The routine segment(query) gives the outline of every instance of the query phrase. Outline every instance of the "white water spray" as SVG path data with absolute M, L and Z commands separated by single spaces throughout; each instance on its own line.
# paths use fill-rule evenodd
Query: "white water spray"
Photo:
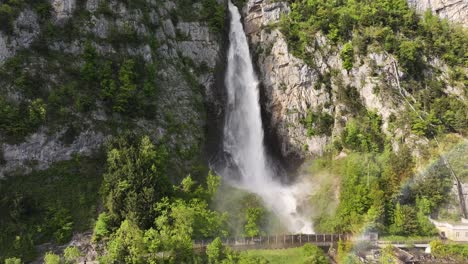
M 259 195 L 265 203 L 280 219 L 285 227 L 291 232 L 312 233 L 312 223 L 297 212 L 299 186 L 284 186 L 273 178 L 274 172 L 268 164 L 263 143 L 263 130 L 259 102 L 258 81 L 255 75 L 249 51 L 248 43 L 241 22 L 241 17 L 237 8 L 229 0 L 229 10 L 231 15 L 230 32 L 229 36 L 230 44 L 228 54 L 228 64 L 225 82 L 227 89 L 227 104 L 223 146 L 225 151 L 229 153 L 240 174 L 239 180 L 235 184 L 242 188 Z

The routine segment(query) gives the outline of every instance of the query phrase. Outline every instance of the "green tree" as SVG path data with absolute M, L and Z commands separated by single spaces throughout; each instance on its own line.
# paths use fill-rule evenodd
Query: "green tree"
M 217 237 L 208 245 L 206 249 L 206 253 L 208 257 L 208 260 L 210 264 L 219 264 L 224 258 L 224 247 L 220 238 L 218 237 Z
M 103 193 L 106 207 L 108 208 L 110 217 L 118 222 L 125 218 L 129 218 L 139 226 L 145 229 L 151 226 L 154 219 L 157 215 L 154 206 L 162 198 L 172 194 L 172 186 L 169 182 L 166 176 L 167 152 L 164 146 L 155 147 L 149 138 L 146 136 L 139 138 L 134 135 L 129 135 L 118 138 L 110 145 L 107 157 L 107 168 L 103 180 L 101 191 Z
M 340 54 L 341 58 L 343 61 L 343 67 L 348 71 L 352 69 L 354 61 L 354 52 L 353 47 L 351 42 L 348 42 L 344 44 Z
M 413 207 L 406 205 L 400 205 L 400 203 L 397 203 L 393 215 L 393 223 L 389 229 L 392 234 L 398 235 L 402 235 L 406 236 L 418 234 L 417 214 Z
M 208 194 L 210 197 L 211 198 L 215 195 L 220 185 L 221 181 L 221 177 L 217 175 L 213 174 L 214 173 L 210 170 L 209 172 L 206 180 L 207 184 L 207 190 Z
M 65 264 L 71 264 L 78 263 L 78 259 L 81 255 L 81 253 L 77 247 L 73 246 L 68 246 L 70 247 L 65 248 L 64 253 Z
M 109 227 L 110 218 L 108 214 L 104 212 L 98 216 L 98 220 L 96 222 L 93 233 L 93 240 L 95 241 L 99 241 L 103 238 L 108 236 L 110 234 Z
M 83 67 L 82 67 L 81 71 L 83 79 L 87 81 L 90 85 L 94 84 L 97 80 L 98 74 L 98 55 L 95 49 L 89 41 L 85 45 L 82 57 L 83 57 L 84 63 Z
M 29 117 L 28 119 L 30 126 L 35 127 L 39 126 L 41 124 L 45 121 L 46 115 L 46 106 L 43 100 L 41 99 L 34 99 L 36 100 L 32 101 L 29 107 Z
M 100 87 L 101 89 L 100 94 L 102 99 L 108 102 L 109 102 L 111 106 L 116 95 L 117 91 L 117 86 L 113 75 L 112 62 L 110 61 L 106 61 L 100 69 L 99 73 L 100 75 Z
M 257 208 L 247 208 L 246 215 L 245 234 L 250 237 L 252 237 L 257 236 L 261 234 L 260 227 L 264 217 L 265 213 L 264 209 L 259 207 L 255 207 Z
M 60 256 L 55 254 L 51 252 L 47 252 L 45 255 L 44 259 L 44 263 L 47 264 L 60 264 Z
M 107 253 L 102 257 L 101 262 L 104 263 L 133 263 L 131 264 L 147 263 L 145 259 L 148 251 L 145 243 L 144 236 L 144 232 L 134 223 L 128 220 L 124 220 L 121 224 L 119 228 L 110 238 L 107 248 Z
M 302 247 L 302 249 L 304 253 L 307 257 L 305 261 L 304 260 L 304 264 L 328 264 L 329 262 L 327 257 L 323 251 L 324 250 L 322 250 L 316 246 L 311 244 L 307 244 Z
M 119 87 L 115 97 L 115 102 L 113 106 L 113 110 L 120 113 L 124 113 L 130 111 L 129 107 L 130 107 L 132 99 L 134 98 L 137 87 L 136 82 L 136 75 L 134 71 L 135 62 L 130 59 L 124 61 L 120 69 L 119 74 Z

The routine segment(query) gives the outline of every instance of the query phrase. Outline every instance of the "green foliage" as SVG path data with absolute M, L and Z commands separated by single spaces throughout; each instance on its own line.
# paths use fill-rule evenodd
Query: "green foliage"
M 307 135 L 309 136 L 320 135 L 324 134 L 328 136 L 331 136 L 334 121 L 333 117 L 329 114 L 325 112 L 314 112 L 311 110 L 309 110 L 306 116 L 301 122 L 307 130 Z
M 96 221 L 93 233 L 93 240 L 95 241 L 99 241 L 103 238 L 108 236 L 110 233 L 109 227 L 111 219 L 107 213 L 103 212 L 98 216 L 98 220 Z
M 302 248 L 307 258 L 304 262 L 304 264 L 325 264 L 329 263 L 327 256 L 324 254 L 323 250 L 322 250 L 316 246 L 311 244 L 307 244 L 302 247 Z
M 84 51 L 82 56 L 84 61 L 84 64 L 81 70 L 81 74 L 84 80 L 88 82 L 91 86 L 92 85 L 97 81 L 98 73 L 98 55 L 95 49 L 89 41 L 85 45 Z
M 159 215 L 156 219 L 156 226 L 162 230 L 168 228 L 172 228 L 171 232 L 177 231 L 185 234 L 193 238 L 198 239 L 217 237 L 224 237 L 228 234 L 225 230 L 225 222 L 228 215 L 209 210 L 207 202 L 198 198 L 194 198 L 188 201 L 185 201 L 181 199 L 177 199 L 171 202 L 167 199 L 164 199 L 156 205 Z
M 220 189 L 216 198 L 216 205 L 219 211 L 229 214 L 228 220 L 229 233 L 234 236 L 250 236 L 246 233 L 250 232 L 261 234 L 267 233 L 270 228 L 269 223 L 274 222 L 275 216 L 265 208 L 262 199 L 254 194 L 225 185 L 221 185 Z
M 78 248 L 73 246 L 68 246 L 70 247 L 65 248 L 64 253 L 65 264 L 72 264 L 77 263 L 78 258 L 81 256 L 81 253 Z
M 323 264 L 330 263 L 323 250 L 312 245 L 305 245 L 305 246 L 296 248 L 282 249 L 258 250 L 248 250 L 241 253 L 239 259 L 237 263 L 259 264 L 281 264 L 285 263 L 292 264 L 317 263 Z M 230 263 L 235 263 L 237 262 L 227 262 Z
M 214 196 L 217 192 L 219 188 L 221 181 L 221 177 L 214 174 L 213 173 L 212 171 L 209 171 L 208 175 L 206 179 L 207 185 L 207 191 L 210 198 Z
M 129 111 L 129 107 L 135 95 L 135 92 L 137 87 L 135 82 L 136 78 L 134 71 L 135 64 L 133 60 L 126 60 L 121 67 L 119 73 L 119 77 L 120 85 L 116 93 L 115 103 L 113 106 L 113 110 L 117 112 L 124 113 Z
M 21 264 L 23 263 L 20 258 L 16 258 L 12 257 L 14 258 L 9 258 L 5 259 L 5 264 Z
M 363 117 L 358 118 L 358 120 L 353 120 L 349 121 L 343 131 L 342 138 L 342 145 L 352 150 L 360 152 L 379 152 L 383 150 L 385 138 L 384 134 L 381 131 L 382 119 L 377 113 L 371 112 L 367 112 L 367 114 Z
M 348 71 L 352 69 L 354 60 L 354 53 L 353 46 L 351 42 L 348 42 L 344 44 L 341 51 L 340 56 L 343 61 L 343 67 Z
M 206 251 L 206 255 L 208 256 L 208 260 L 209 264 L 216 264 L 221 263 L 222 259 L 225 257 L 224 254 L 224 247 L 220 238 L 218 237 L 217 237 L 207 246 Z
M 44 263 L 47 264 L 60 264 L 60 256 L 55 254 L 51 252 L 47 252 L 44 257 Z
M 436 94 L 422 95 L 421 101 L 426 102 L 424 106 L 425 108 L 429 108 L 429 114 L 423 111 L 411 112 L 411 124 L 412 132 L 420 136 L 425 136 L 431 138 L 445 132 L 456 132 L 466 134 L 467 128 L 467 122 L 466 117 L 468 114 L 468 110 L 461 100 L 456 98 L 447 96 L 443 94 Z M 417 105 L 418 109 L 423 108 L 421 105 Z
M 393 223 L 389 229 L 391 234 L 400 235 L 405 235 L 405 236 L 417 233 L 417 229 L 418 227 L 417 223 L 416 212 L 414 208 L 407 205 L 401 206 L 398 202 L 393 213 Z
M 201 13 L 201 17 L 202 19 L 207 21 L 209 27 L 213 32 L 220 33 L 224 32 L 225 16 L 225 12 L 226 14 L 225 8 L 223 4 L 218 4 L 217 0 L 204 0 L 202 1 L 203 9 Z
M 453 244 L 445 243 L 441 241 L 437 240 L 433 240 L 435 241 L 431 241 L 430 245 L 431 249 L 431 254 L 438 258 L 454 258 L 459 261 L 466 261 L 467 258 L 468 260 L 468 245 L 464 244 Z
M 17 105 L 14 103 L 9 102 L 2 96 L 0 96 L 0 116 L 3 116 L 0 120 L 0 134 L 16 139 L 20 139 L 30 133 L 35 131 L 45 121 L 46 115 L 46 106 L 42 99 L 38 99 L 34 100 L 28 104 L 23 104 Z
M 67 242 L 73 231 L 85 231 L 91 228 L 98 201 L 98 189 L 101 182 L 101 176 L 102 159 L 98 157 L 90 158 L 82 158 L 76 157 L 69 161 L 65 161 L 54 164 L 46 170 L 35 171 L 27 175 L 19 175 L 0 180 L 0 211 L 5 213 L 0 214 L 0 261 L 9 256 L 19 256 L 26 262 L 35 258 L 35 249 L 34 245 L 52 241 L 59 243 Z
M 143 228 L 148 228 L 151 224 L 156 216 L 156 211 L 153 205 L 164 197 L 172 194 L 172 188 L 166 175 L 167 152 L 163 145 L 156 147 L 147 136 L 139 138 L 134 135 L 127 135 L 116 139 L 109 145 L 107 159 L 107 166 L 101 189 L 104 199 L 106 207 L 109 211 L 110 217 L 115 221 L 121 221 L 126 218 L 130 219 L 139 226 Z
M 167 256 L 168 260 L 177 263 L 192 261 L 193 254 L 192 245 L 192 239 L 205 239 L 218 236 L 222 237 L 227 235 L 225 224 L 227 215 L 209 209 L 208 204 L 217 189 L 220 179 L 210 172 L 207 178 L 206 189 L 199 185 L 189 176 L 184 179 L 180 185 L 173 188 L 167 180 L 165 166 L 167 157 L 164 148 L 156 148 L 147 137 L 128 136 L 117 139 L 109 145 L 107 167 L 102 190 L 109 212 L 100 215 L 95 228 L 95 238 L 108 241 L 107 254 L 100 259 L 104 263 L 150 263 L 160 261 L 159 252 L 168 252 Z M 113 229 L 109 224 L 121 222 L 120 228 L 109 236 L 109 231 Z
M 105 263 L 145 263 L 146 247 L 144 239 L 144 232 L 134 223 L 128 220 L 124 220 L 121 224 L 119 228 L 110 238 L 110 240 L 107 246 L 107 254 L 100 259 L 100 262 Z
M 283 17 L 281 24 L 281 29 L 286 38 L 290 49 L 292 53 L 312 65 L 306 46 L 314 47 L 315 33 L 320 32 L 334 43 L 346 43 L 341 53 L 344 63 L 344 68 L 349 70 L 352 66 L 352 47 L 349 41 L 358 44 L 360 52 L 366 51 L 368 46 L 375 44 L 380 45 L 384 50 L 397 56 L 405 70 L 412 73 L 418 72 L 423 65 L 422 54 L 430 57 L 437 56 L 442 58 L 451 65 L 466 65 L 467 58 L 465 53 L 468 43 L 468 33 L 460 27 L 449 26 L 447 21 L 442 21 L 428 12 L 421 20 L 404 0 L 349 1 L 332 1 L 302 0 L 292 2 L 290 15 Z
M 251 237 L 253 237 L 261 235 L 260 230 L 260 226 L 262 219 L 265 214 L 263 208 L 247 208 L 246 214 L 245 235 Z
M 399 262 L 398 258 L 396 257 L 394 253 L 394 249 L 392 245 L 390 245 L 382 249 L 382 251 L 381 255 L 379 259 L 380 263 L 385 264 L 395 264 Z
M 417 43 L 416 41 L 408 40 L 402 40 L 399 46 L 397 55 L 399 63 L 403 66 L 403 68 L 408 70 L 412 73 L 417 73 L 417 70 L 418 64 L 422 63 L 420 60 L 421 57 L 420 52 L 421 43 Z
M 342 262 L 346 263 L 346 259 L 349 255 L 352 249 L 353 244 L 349 241 L 344 241 L 340 240 L 338 241 L 337 250 L 337 259 L 340 263 Z

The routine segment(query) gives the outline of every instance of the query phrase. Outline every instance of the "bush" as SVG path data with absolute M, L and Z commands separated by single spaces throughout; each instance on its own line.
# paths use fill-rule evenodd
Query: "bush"
M 11 258 L 5 259 L 5 264 L 21 264 L 23 263 L 20 258 L 16 258 L 15 257 Z
M 60 256 L 55 254 L 51 252 L 47 252 L 45 255 L 44 260 L 44 264 L 60 264 Z
M 73 246 L 68 246 L 64 251 L 64 255 L 65 263 L 68 264 L 72 264 L 77 263 L 78 258 L 81 256 L 81 253 L 78 248 Z
M 202 19 L 208 21 L 208 25 L 211 30 L 215 32 L 220 33 L 224 31 L 225 17 L 225 9 L 223 4 L 217 4 L 219 3 L 215 0 L 204 0 L 202 1 L 203 7 L 202 14 Z
M 304 263 L 305 264 L 328 264 L 329 262 L 327 257 L 323 251 L 324 250 L 322 250 L 316 246 L 311 244 L 307 244 L 302 247 L 302 248 L 305 255 L 308 256 Z
M 348 71 L 352 69 L 354 61 L 354 52 L 353 47 L 351 42 L 346 42 L 348 43 L 344 44 L 340 54 L 340 56 L 343 61 L 343 67 Z
M 221 260 L 224 259 L 224 247 L 220 238 L 218 237 L 213 240 L 213 242 L 208 245 L 206 249 L 206 253 L 208 257 L 208 262 L 211 264 L 216 264 L 221 263 Z
M 96 222 L 93 233 L 93 240 L 95 241 L 99 241 L 103 238 L 108 236 L 110 234 L 109 227 L 110 218 L 106 212 L 100 214 L 97 221 Z
M 435 240 L 430 242 L 431 252 L 431 254 L 438 258 L 454 258 L 459 261 L 466 261 L 468 258 L 468 245 L 462 244 L 447 244 L 442 242 L 438 240 Z

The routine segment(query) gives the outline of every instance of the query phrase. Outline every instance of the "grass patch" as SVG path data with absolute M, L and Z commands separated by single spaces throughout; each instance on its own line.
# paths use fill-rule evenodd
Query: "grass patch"
M 426 241 L 430 241 L 438 239 L 436 238 L 438 237 L 430 236 L 413 236 L 405 237 L 407 236 L 402 236 L 390 235 L 392 236 L 387 236 L 379 237 L 379 240 L 383 241 L 402 242 L 411 242 Z
M 270 264 L 282 264 L 286 263 L 291 264 L 303 264 L 310 257 L 307 253 L 303 248 L 290 248 L 288 249 L 257 250 L 249 250 L 240 254 L 250 257 L 258 257 L 266 259 Z

